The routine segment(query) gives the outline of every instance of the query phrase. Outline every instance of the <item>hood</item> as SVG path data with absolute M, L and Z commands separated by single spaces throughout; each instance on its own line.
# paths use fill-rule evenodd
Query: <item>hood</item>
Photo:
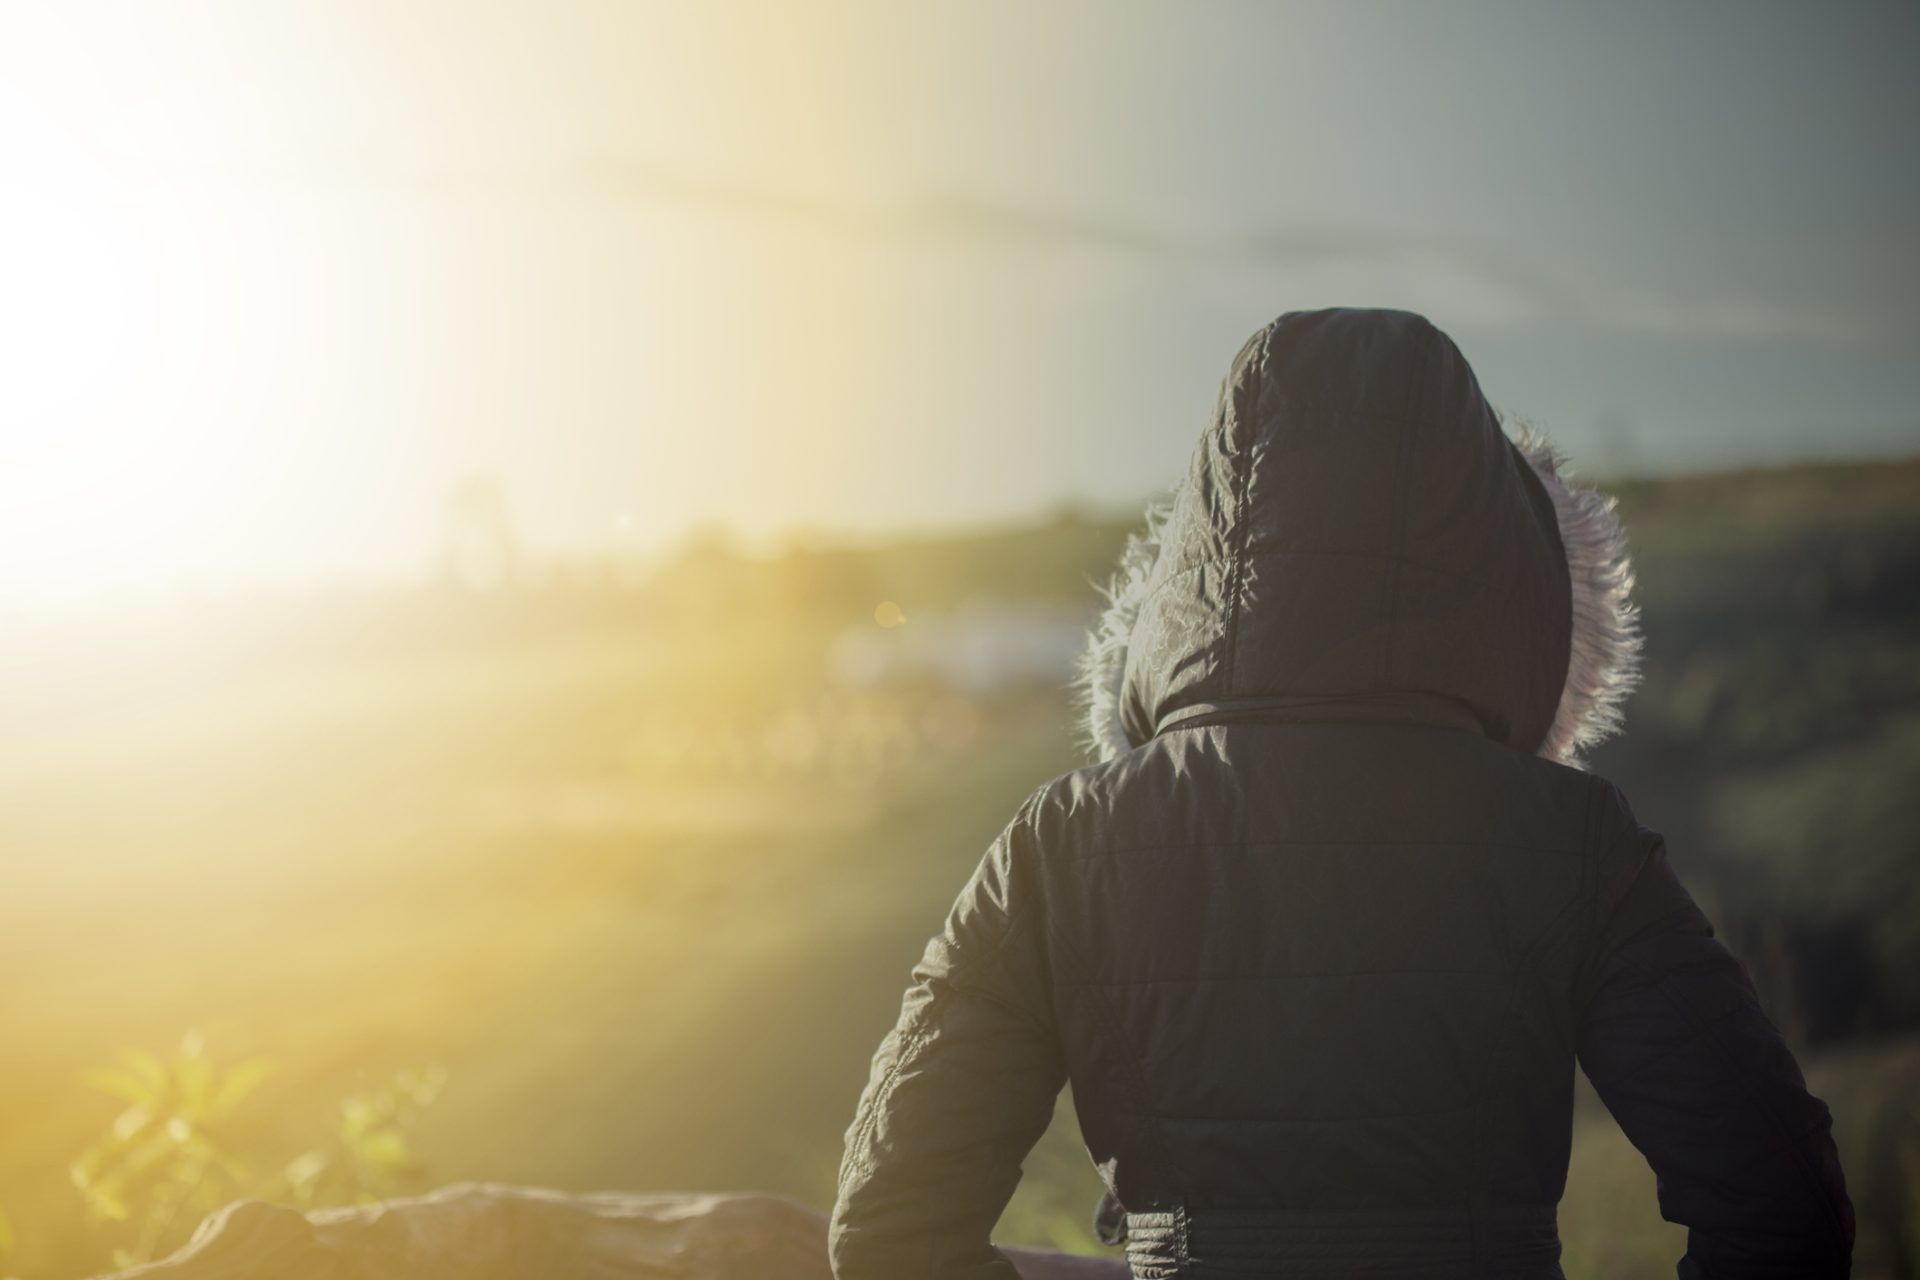
M 1093 749 L 1112 759 L 1186 716 L 1239 709 L 1316 707 L 1324 717 L 1394 718 L 1396 706 L 1418 706 L 1519 749 L 1577 766 L 1580 754 L 1619 729 L 1622 704 L 1636 683 L 1639 645 L 1625 537 L 1610 499 L 1569 483 L 1560 457 L 1531 427 L 1510 442 L 1457 346 L 1424 318 L 1406 312 L 1345 309 L 1284 315 L 1252 337 L 1235 357 L 1184 481 L 1129 542 L 1081 664 L 1080 688 Z

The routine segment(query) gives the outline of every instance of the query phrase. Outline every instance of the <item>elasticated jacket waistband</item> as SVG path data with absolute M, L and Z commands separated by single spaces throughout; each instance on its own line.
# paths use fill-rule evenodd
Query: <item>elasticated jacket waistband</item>
M 1549 1206 L 1485 1209 L 1470 1213 L 1466 1208 L 1412 1211 L 1286 1212 L 1191 1209 L 1127 1214 L 1127 1255 L 1135 1280 L 1207 1280 L 1261 1276 L 1307 1277 L 1365 1275 L 1374 1280 L 1562 1280 L 1555 1209 Z

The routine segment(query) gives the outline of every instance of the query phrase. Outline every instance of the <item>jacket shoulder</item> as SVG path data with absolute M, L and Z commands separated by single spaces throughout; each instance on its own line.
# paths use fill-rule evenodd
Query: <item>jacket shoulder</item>
M 1116 810 L 1130 805 L 1142 790 L 1150 789 L 1149 777 L 1153 774 L 1154 741 L 1112 759 L 1093 763 L 1057 775 L 1041 783 L 1026 798 L 1012 822 L 1017 835 L 1033 842 L 1041 856 L 1056 855 L 1065 856 Z
M 1597 863 L 1595 890 L 1603 909 L 1621 901 L 1645 872 L 1651 861 L 1664 855 L 1664 836 L 1640 822 L 1624 790 L 1601 775 L 1588 775 L 1590 782 L 1588 829 L 1589 846 Z

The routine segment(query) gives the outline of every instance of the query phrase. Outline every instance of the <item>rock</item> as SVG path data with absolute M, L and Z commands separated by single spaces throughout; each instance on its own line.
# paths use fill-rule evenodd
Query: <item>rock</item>
M 307 1213 L 257 1202 L 237 1202 L 206 1219 L 185 1248 L 166 1260 L 117 1274 L 112 1280 L 517 1280 L 538 1275 L 588 1280 L 830 1280 L 824 1215 L 785 1197 L 754 1193 L 577 1194 L 490 1184 L 458 1184 L 423 1197 Z M 1023 1280 L 1104 1280 L 1129 1274 L 1121 1261 L 1014 1250 Z

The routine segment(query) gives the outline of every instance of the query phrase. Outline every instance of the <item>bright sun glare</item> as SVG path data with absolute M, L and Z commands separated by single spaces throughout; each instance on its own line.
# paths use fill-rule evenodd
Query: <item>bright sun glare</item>
M 251 383 L 270 371 L 236 366 L 266 283 L 235 232 L 247 199 L 239 187 L 187 171 L 170 173 L 143 154 L 146 142 L 190 114 L 151 97 L 139 80 L 119 82 L 101 66 L 52 56 L 72 43 L 40 41 L 32 59 L 0 56 L 0 612 L 37 612 L 176 585 L 222 570 L 220 503 L 235 480 L 222 462 L 240 455 L 241 420 L 222 409 L 223 387 Z

